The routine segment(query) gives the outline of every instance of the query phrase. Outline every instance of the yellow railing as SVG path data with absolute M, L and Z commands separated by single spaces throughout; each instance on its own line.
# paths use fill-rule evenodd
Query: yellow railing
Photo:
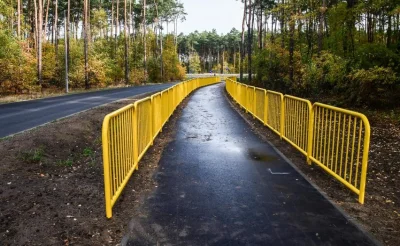
M 312 104 L 308 100 L 279 93 L 249 86 L 227 79 L 226 84 L 227 91 L 238 104 L 289 143 L 306 156 L 308 163 L 315 163 L 359 196 L 359 203 L 364 203 L 370 136 L 370 127 L 368 119 L 362 114 L 352 111 L 319 103 Z
M 199 78 L 193 79 L 177 84 L 170 88 L 146 98 L 142 99 L 109 114 L 104 118 L 102 132 L 102 142 L 104 173 L 105 202 L 106 214 L 107 218 L 112 218 L 112 208 L 128 182 L 133 172 L 138 169 L 138 163 L 152 144 L 154 140 L 181 101 L 194 90 L 201 87 L 220 82 L 220 77 L 210 77 L 206 78 Z
M 225 80 L 228 79 L 235 81 L 237 81 L 237 77 L 236 76 L 232 76 L 230 77 L 226 77 Z

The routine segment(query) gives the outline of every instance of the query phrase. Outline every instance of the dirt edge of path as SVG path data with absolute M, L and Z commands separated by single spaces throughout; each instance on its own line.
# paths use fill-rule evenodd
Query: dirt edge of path
M 153 175 L 164 148 L 174 138 L 175 130 L 175 124 L 187 102 L 189 97 L 184 100 L 176 110 L 140 163 L 139 168 L 133 175 L 113 209 L 113 218 L 109 220 L 105 218 L 103 173 L 101 143 L 101 127 L 105 115 L 148 95 L 142 95 L 101 106 L 36 128 L 11 137 L 0 140 L 0 209 L 0 241 L 2 245 L 118 245 L 121 240 L 131 218 L 137 215 L 136 208 L 143 202 L 145 198 L 157 185 L 153 179 Z
M 353 222 L 364 231 L 371 236 L 371 238 L 379 244 L 394 246 L 400 245 L 400 214 L 398 218 L 399 204 L 395 202 L 389 204 L 385 199 L 385 191 L 378 193 L 371 184 L 374 180 L 375 172 L 373 172 L 377 167 L 372 166 L 375 162 L 371 159 L 375 156 L 370 156 L 370 160 L 369 171 L 374 173 L 369 174 L 367 188 L 366 201 L 364 205 L 358 204 L 357 195 L 348 190 L 339 182 L 330 176 L 316 165 L 309 166 L 304 156 L 286 141 L 280 139 L 278 135 L 265 126 L 242 108 L 231 98 L 224 88 L 224 94 L 233 109 L 240 114 L 255 133 L 262 139 L 269 142 L 287 158 L 302 174 L 312 184 Z M 386 191 L 395 191 L 399 189 L 394 183 L 390 186 L 386 187 Z M 372 152 L 375 145 L 371 145 Z

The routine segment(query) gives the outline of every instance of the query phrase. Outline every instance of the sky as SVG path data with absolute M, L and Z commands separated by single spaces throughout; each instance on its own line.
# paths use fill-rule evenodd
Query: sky
M 178 33 L 188 34 L 197 30 L 200 32 L 205 31 L 210 31 L 215 28 L 219 34 L 226 34 L 234 27 L 239 30 L 241 30 L 243 11 L 243 5 L 240 0 L 180 0 L 184 5 L 185 10 L 187 14 L 186 21 L 178 23 Z

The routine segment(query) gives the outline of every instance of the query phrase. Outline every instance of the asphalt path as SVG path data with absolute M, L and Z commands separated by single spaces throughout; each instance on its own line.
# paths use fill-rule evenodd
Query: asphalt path
M 190 99 L 177 123 L 175 139 L 167 145 L 163 152 L 155 178 L 157 185 L 153 192 L 143 198 L 144 202 L 138 209 L 138 213 L 130 222 L 128 232 L 122 241 L 122 245 L 281 245 L 302 245 L 306 246 L 325 245 L 357 245 L 372 246 L 376 243 L 354 224 L 315 188 L 281 155 L 268 143 L 260 139 L 237 112 L 233 110 L 223 94 L 224 84 L 220 84 L 198 89 Z
M 105 104 L 118 100 L 134 96 L 145 93 L 157 92 L 173 86 L 175 83 L 143 86 L 141 86 L 106 90 L 68 95 L 41 99 L 0 105 L 0 138 L 15 134 L 64 117 Z

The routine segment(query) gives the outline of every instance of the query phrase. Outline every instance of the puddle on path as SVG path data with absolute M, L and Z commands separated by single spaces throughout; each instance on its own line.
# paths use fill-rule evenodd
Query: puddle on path
M 278 159 L 276 156 L 272 155 L 265 154 L 265 151 L 258 150 L 254 148 L 249 148 L 247 152 L 248 156 L 253 160 L 263 162 L 267 162 L 274 161 Z

